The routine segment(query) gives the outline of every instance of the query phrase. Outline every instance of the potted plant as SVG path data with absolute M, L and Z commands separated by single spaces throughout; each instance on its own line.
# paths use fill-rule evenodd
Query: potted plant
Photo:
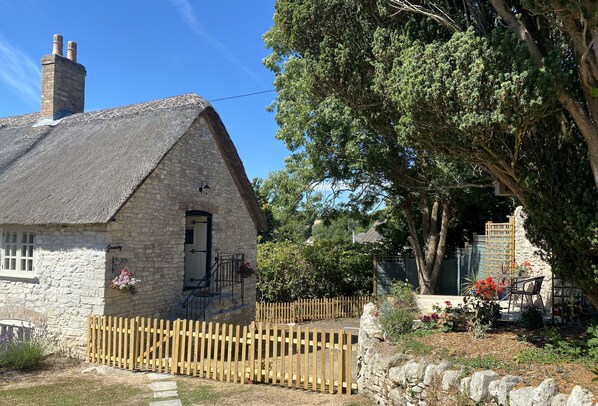
M 475 296 L 479 297 L 485 300 L 492 300 L 498 298 L 500 294 L 503 290 L 503 283 L 496 284 L 492 277 L 487 277 L 487 278 L 479 280 L 475 282 Z

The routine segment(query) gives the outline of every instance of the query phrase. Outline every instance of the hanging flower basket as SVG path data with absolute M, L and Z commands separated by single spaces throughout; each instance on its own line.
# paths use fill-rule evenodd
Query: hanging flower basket
M 255 272 L 250 263 L 248 262 L 244 262 L 239 268 L 237 272 L 244 278 L 247 278 L 253 275 Z
M 136 290 L 136 286 L 140 283 L 140 280 L 133 277 L 126 267 L 121 270 L 119 275 L 112 280 L 109 287 L 112 289 L 117 289 L 122 292 L 126 292 L 134 294 Z

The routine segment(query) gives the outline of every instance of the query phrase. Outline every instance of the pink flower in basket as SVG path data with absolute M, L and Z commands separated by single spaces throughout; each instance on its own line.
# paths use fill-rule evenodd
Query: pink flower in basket
M 125 290 L 132 292 L 134 291 L 136 286 L 141 282 L 132 276 L 131 272 L 130 272 L 125 268 L 123 268 L 118 276 L 111 281 L 110 288 L 114 289 Z

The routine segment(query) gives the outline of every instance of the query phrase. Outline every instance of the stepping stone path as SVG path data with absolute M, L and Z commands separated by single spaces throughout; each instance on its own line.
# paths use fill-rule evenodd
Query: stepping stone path
M 176 381 L 171 380 L 172 376 L 171 375 L 156 373 L 148 373 L 148 377 L 152 383 L 148 385 L 154 392 L 154 399 L 165 398 L 177 398 L 175 399 L 171 399 L 159 400 L 151 402 L 149 406 L 182 406 L 181 402 L 178 398 Z

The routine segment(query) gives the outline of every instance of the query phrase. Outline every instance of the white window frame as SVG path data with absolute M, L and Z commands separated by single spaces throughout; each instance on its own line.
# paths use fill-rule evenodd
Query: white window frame
M 18 226 L 5 226 L 0 231 L 0 277 L 6 277 L 28 279 L 37 279 L 37 275 L 35 271 L 36 261 L 36 241 L 37 232 L 34 228 Z M 7 242 L 7 233 L 9 239 Z

